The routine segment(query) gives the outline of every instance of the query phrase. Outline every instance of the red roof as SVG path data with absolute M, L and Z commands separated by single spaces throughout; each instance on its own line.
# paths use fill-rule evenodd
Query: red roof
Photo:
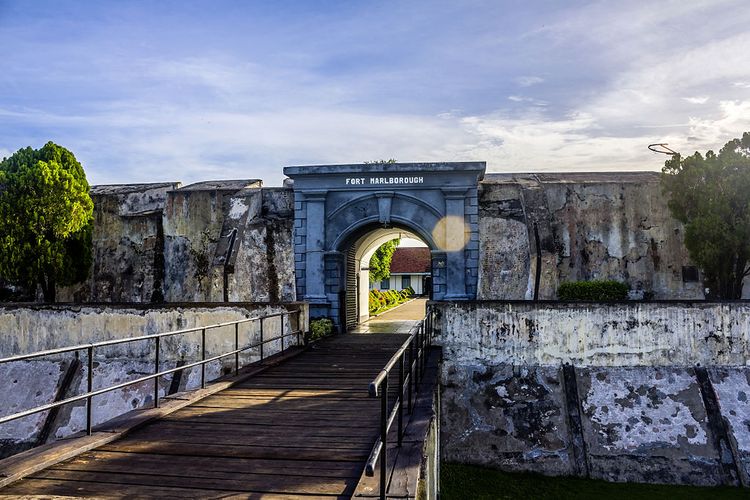
M 394 252 L 391 263 L 390 273 L 429 273 L 431 266 L 431 256 L 429 248 L 423 247 L 398 247 Z

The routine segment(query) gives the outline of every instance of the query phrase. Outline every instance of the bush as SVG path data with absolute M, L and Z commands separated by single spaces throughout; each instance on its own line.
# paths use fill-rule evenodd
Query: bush
M 612 280 L 595 280 L 593 281 L 580 281 L 564 283 L 558 288 L 558 299 L 568 301 L 609 301 L 624 300 L 628 298 L 629 286 L 623 283 Z
M 407 288 L 400 291 L 392 290 L 381 291 L 374 289 L 369 291 L 369 298 L 368 309 L 370 314 L 375 314 L 385 309 L 393 307 L 406 301 L 414 295 L 414 290 L 410 287 Z
M 314 341 L 329 335 L 333 332 L 333 321 L 328 318 L 318 318 L 310 321 L 310 330 L 309 341 Z

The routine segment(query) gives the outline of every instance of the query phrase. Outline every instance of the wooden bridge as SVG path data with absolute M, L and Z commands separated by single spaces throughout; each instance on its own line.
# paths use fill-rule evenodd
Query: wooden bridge
M 0 496 L 54 496 L 180 498 L 322 498 L 378 495 L 378 478 L 365 478 L 363 471 L 374 444 L 380 435 L 381 406 L 379 400 L 368 397 L 368 385 L 409 336 L 403 333 L 384 334 L 346 334 L 324 340 L 303 351 L 297 348 L 267 361 L 258 373 L 241 375 L 223 389 L 129 431 L 122 437 L 51 465 L 1 489 Z M 413 456 L 398 458 L 398 452 L 390 455 L 389 475 L 397 476 L 410 467 L 416 473 Z M 388 496 L 412 497 L 416 494 L 406 480 L 389 478 L 397 492 Z M 398 383 L 393 379 L 389 399 L 395 402 Z M 424 433 L 426 423 L 422 414 L 417 434 Z M 421 461 L 422 441 L 411 445 L 418 448 Z M 395 330 L 387 325 L 373 330 Z M 393 323 L 403 329 L 404 323 Z

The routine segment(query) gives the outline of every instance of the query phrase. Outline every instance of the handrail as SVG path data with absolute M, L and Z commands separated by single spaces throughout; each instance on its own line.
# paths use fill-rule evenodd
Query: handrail
M 282 351 L 284 351 L 284 338 L 297 336 L 298 344 L 303 333 L 301 319 L 302 309 L 287 311 L 237 320 L 149 335 L 112 340 L 34 352 L 29 354 L 13 356 L 0 359 L 0 364 L 27 360 L 33 358 L 82 350 L 86 350 L 88 359 L 87 392 L 82 394 L 29 409 L 9 415 L 0 418 L 0 425 L 14 420 L 86 399 L 87 403 L 87 418 L 86 426 L 87 434 L 92 435 L 92 397 L 154 379 L 154 406 L 159 407 L 159 379 L 163 376 L 197 366 L 201 366 L 201 387 L 205 389 L 205 364 L 233 355 L 235 356 L 235 375 L 240 370 L 239 353 L 260 346 L 260 360 L 264 359 L 263 345 L 280 339 Z M 108 387 L 93 390 L 93 364 L 95 348 L 140 341 L 151 340 L 155 342 L 155 373 Z M 201 360 L 159 372 L 160 358 L 160 342 L 161 338 L 194 332 L 201 331 Z M 227 326 L 235 326 L 235 349 L 206 359 L 206 331 Z M 260 321 L 260 341 L 241 348 L 239 346 L 239 325 L 253 321 Z M 281 316 L 280 335 L 264 340 L 263 320 Z M 284 334 L 284 317 L 297 314 L 297 329 Z
M 93 343 L 83 344 L 61 348 L 52 349 L 26 354 L 13 356 L 4 358 L 0 358 L 0 365 L 6 362 L 19 361 L 39 357 L 87 349 L 91 347 L 95 348 L 157 338 L 161 338 L 171 336 L 199 331 L 203 329 L 211 329 L 265 319 L 289 314 L 300 311 L 296 310 L 257 317 L 247 318 L 240 320 L 213 324 L 149 335 L 145 335 L 120 339 L 115 339 Z
M 370 383 L 368 387 L 368 393 L 371 398 L 381 398 L 380 424 L 380 436 L 375 442 L 365 467 L 365 474 L 369 477 L 373 476 L 378 459 L 380 459 L 380 498 L 385 500 L 387 491 L 387 437 L 394 423 L 398 421 L 397 444 L 401 446 L 404 434 L 403 416 L 404 406 L 404 391 L 409 392 L 406 399 L 408 415 L 412 413 L 417 385 L 422 379 L 424 375 L 427 349 L 431 346 L 433 335 L 433 311 L 429 306 L 427 313 L 423 319 L 411 329 L 409 336 Z M 389 402 L 389 375 L 398 363 L 398 391 L 391 410 L 388 412 Z M 408 349 L 408 375 L 404 373 L 404 359 Z

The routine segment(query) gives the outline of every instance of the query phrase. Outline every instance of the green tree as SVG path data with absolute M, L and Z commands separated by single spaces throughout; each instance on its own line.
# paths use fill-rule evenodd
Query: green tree
M 675 155 L 664 164 L 662 182 L 665 193 L 669 195 L 669 207 L 674 217 L 685 224 L 685 244 L 694 263 L 702 269 L 706 286 L 710 289 L 710 296 L 722 299 L 736 299 L 741 297 L 744 278 L 750 274 L 749 260 L 750 256 L 750 133 L 746 132 L 741 139 L 732 139 L 716 154 L 709 150 L 704 157 L 698 152 L 685 158 Z
M 41 287 L 45 301 L 54 302 L 56 285 L 68 285 L 86 279 L 91 262 L 91 227 L 93 204 L 89 194 L 89 186 L 83 168 L 70 151 L 49 141 L 40 149 L 24 148 L 0 162 L 0 276 L 9 282 L 33 291 L 38 283 Z
M 390 277 L 390 270 L 392 257 L 394 252 L 400 241 L 399 239 L 393 239 L 383 244 L 375 251 L 370 260 L 369 269 L 369 277 L 371 282 L 381 281 Z

